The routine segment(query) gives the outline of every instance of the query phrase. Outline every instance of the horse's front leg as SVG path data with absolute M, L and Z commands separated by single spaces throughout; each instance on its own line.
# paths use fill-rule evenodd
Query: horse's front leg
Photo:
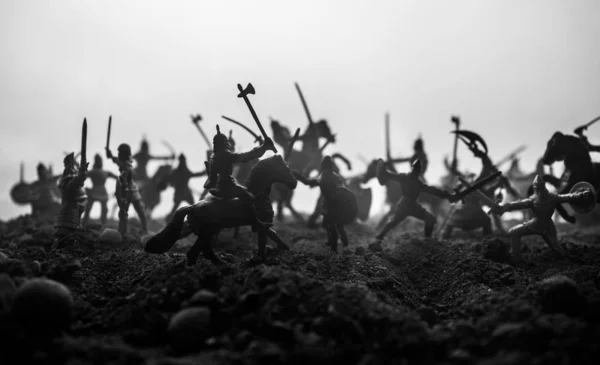
M 217 257 L 211 245 L 212 237 L 219 233 L 219 230 L 213 231 L 215 230 L 208 230 L 202 234 L 202 244 L 203 256 L 207 259 L 214 263 L 215 265 L 220 266 L 226 264 L 222 260 Z
M 266 257 L 266 252 L 267 234 L 266 230 L 262 230 L 258 232 L 258 257 L 263 261 Z

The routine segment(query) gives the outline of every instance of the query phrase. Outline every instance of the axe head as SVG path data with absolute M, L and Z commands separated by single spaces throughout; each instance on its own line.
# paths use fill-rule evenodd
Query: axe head
M 466 130 L 459 130 L 457 131 L 453 131 L 450 133 L 454 133 L 458 134 L 460 139 L 466 144 L 470 147 L 472 146 L 476 146 L 478 141 L 480 143 L 484 150 L 485 154 L 488 154 L 488 148 L 486 143 L 484 139 L 478 134 L 474 132 Z
M 460 117 L 455 115 L 452 115 L 451 118 L 451 122 L 455 124 L 455 125 L 459 125 L 460 123 Z
M 196 124 L 198 124 L 201 120 L 202 122 L 202 118 L 200 114 L 196 114 L 198 115 L 190 115 L 191 118 L 193 123 Z
M 240 92 L 238 95 L 239 98 L 243 98 L 249 94 L 255 94 L 255 90 L 252 84 L 250 82 L 245 89 L 243 88 L 241 84 L 239 84 L 237 85 L 238 89 Z

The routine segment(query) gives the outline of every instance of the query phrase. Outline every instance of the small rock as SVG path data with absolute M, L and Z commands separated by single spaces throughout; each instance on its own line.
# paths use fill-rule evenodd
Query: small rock
M 7 313 L 10 309 L 12 305 L 14 294 L 16 290 L 15 285 L 12 279 L 6 274 L 0 274 L 0 313 Z
M 0 252 L 0 263 L 4 262 L 9 260 L 9 257 L 5 254 L 2 252 Z
M 171 345 L 176 349 L 182 351 L 187 351 L 196 348 L 204 343 L 205 339 L 209 337 L 210 333 L 210 320 L 211 314 L 209 309 L 205 307 L 195 307 L 193 308 L 187 308 L 182 310 L 173 316 L 170 321 L 167 330 Z
M 31 263 L 31 269 L 34 275 L 38 275 L 40 274 L 42 269 L 41 264 L 39 261 L 36 260 Z
M 21 244 L 25 242 L 33 240 L 33 235 L 26 233 L 15 239 L 15 242 L 19 244 Z
M 416 310 L 419 315 L 421 320 L 422 320 L 431 326 L 432 326 L 438 322 L 438 317 L 434 310 L 432 308 L 425 306 L 421 306 Z
M 466 362 L 471 360 L 472 358 L 471 354 L 470 354 L 467 350 L 463 349 L 458 348 L 460 349 L 456 349 L 450 353 L 449 358 L 456 361 L 461 362 Z
M 103 244 L 118 244 L 122 243 L 123 239 L 123 238 L 120 233 L 116 230 L 108 228 L 105 228 L 101 233 L 99 236 L 99 242 Z
M 475 242 L 471 244 L 471 249 L 472 251 L 477 253 L 481 253 L 482 249 L 482 245 L 483 246 L 481 242 Z
M 69 289 L 65 286 L 55 281 L 44 278 L 37 278 L 25 282 L 16 292 L 12 312 L 25 329 L 29 330 L 36 334 L 56 334 L 70 327 L 71 319 L 73 308 L 73 298 Z
M 370 244 L 369 243 L 368 249 L 373 252 L 379 252 L 383 251 L 383 249 L 380 242 L 374 242 Z
M 218 299 L 217 294 L 211 291 L 203 289 L 195 293 L 189 301 L 189 306 L 196 307 L 205 306 L 209 306 L 214 303 Z
M 247 330 L 242 330 L 237 334 L 233 340 L 234 347 L 239 350 L 241 350 L 245 349 L 248 344 L 252 341 L 254 336 Z
M 363 246 L 359 246 L 355 248 L 355 254 L 358 255 L 364 255 L 366 251 Z
M 499 262 L 507 262 L 510 258 L 510 253 L 509 246 L 499 239 L 497 237 L 492 239 L 487 239 L 483 242 L 482 247 L 482 254 L 484 258 L 494 261 Z
M 569 315 L 577 315 L 583 310 L 587 304 L 587 300 L 582 294 L 575 281 L 563 275 L 556 275 L 541 281 L 538 285 L 539 293 L 542 305 L 545 311 L 552 313 L 563 313 Z

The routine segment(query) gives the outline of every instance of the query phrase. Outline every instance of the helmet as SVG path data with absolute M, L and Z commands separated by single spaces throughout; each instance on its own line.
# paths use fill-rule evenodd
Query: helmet
M 423 141 L 419 136 L 419 138 L 415 140 L 414 145 L 415 146 L 413 146 L 415 150 L 422 150 L 423 148 Z
M 217 130 L 217 134 L 214 136 L 213 141 L 213 149 L 216 150 L 220 148 L 218 147 L 224 146 L 227 148 L 231 148 L 228 138 L 223 134 L 220 131 L 220 129 L 218 125 L 216 126 Z
M 99 154 L 95 154 L 94 159 L 94 163 L 93 167 L 96 168 L 102 168 L 103 164 L 103 161 L 100 155 Z
M 321 170 L 324 171 L 331 171 L 334 169 L 334 165 L 332 157 L 327 155 L 328 156 L 324 156 L 321 161 Z
M 131 149 L 129 145 L 125 143 L 118 145 L 118 149 L 117 149 L 119 154 L 125 154 L 128 156 L 132 155 L 131 154 Z
M 75 159 L 74 154 L 73 152 L 65 156 L 63 162 L 65 166 L 71 166 L 75 164 Z
M 149 149 L 149 145 L 145 137 L 142 139 L 141 146 L 141 150 L 144 151 L 148 151 Z

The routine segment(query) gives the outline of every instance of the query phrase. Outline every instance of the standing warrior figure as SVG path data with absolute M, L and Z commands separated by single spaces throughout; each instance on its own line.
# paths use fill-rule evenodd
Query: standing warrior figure
M 376 236 L 377 242 L 381 242 L 389 231 L 395 227 L 405 219 L 410 216 L 414 217 L 425 222 L 425 237 L 431 237 L 436 222 L 436 218 L 422 207 L 417 201 L 421 193 L 431 194 L 450 201 L 451 202 L 458 201 L 459 197 L 453 194 L 425 184 L 420 180 L 421 172 L 421 167 L 420 160 L 417 159 L 412 165 L 412 170 L 409 174 L 399 173 L 393 173 L 385 168 L 385 161 L 379 160 L 377 164 L 377 178 L 381 186 L 385 185 L 388 180 L 392 180 L 399 183 L 402 191 L 402 195 L 395 208 L 394 215 L 390 217 L 385 225 Z
M 306 185 L 313 187 L 319 186 L 321 191 L 320 200 L 323 199 L 318 210 L 323 216 L 323 223 L 328 235 L 328 243 L 333 251 L 337 253 L 338 233 L 345 248 L 349 245 L 348 239 L 343 225 L 339 222 L 339 217 L 335 217 L 333 203 L 333 199 L 337 189 L 345 187 L 343 178 L 335 172 L 335 165 L 331 156 L 324 156 L 321 162 L 320 167 L 321 175 L 317 178 L 308 178 L 304 176 L 297 171 L 293 171 L 293 176 L 299 181 Z M 356 218 L 356 214 L 350 221 L 351 222 Z
M 81 228 L 81 216 L 85 209 L 87 198 L 85 190 L 82 188 L 87 177 L 87 171 L 88 163 L 77 169 L 73 152 L 64 158 L 64 171 L 59 183 L 59 188 L 61 192 L 61 208 L 55 224 L 55 237 L 60 238 Z
M 44 219 L 52 217 L 53 220 L 56 211 L 54 208 L 60 204 L 60 189 L 59 191 L 56 181 L 63 175 L 54 176 L 42 162 L 37 165 L 37 170 L 38 180 L 32 183 L 29 187 L 34 198 L 31 202 L 32 212 L 32 216 L 37 219 Z
M 209 162 L 205 162 L 208 174 L 208 178 L 204 186 L 213 196 L 225 199 L 232 199 L 236 197 L 244 201 L 253 222 L 253 230 L 255 231 L 269 228 L 273 224 L 260 221 L 257 215 L 253 204 L 254 196 L 246 190 L 246 188 L 236 183 L 232 175 L 234 164 L 245 163 L 257 158 L 262 157 L 267 150 L 276 151 L 273 141 L 268 137 L 261 146 L 253 148 L 251 151 L 244 153 L 235 153 L 232 148 L 228 138 L 220 132 L 219 126 L 217 124 L 217 133 L 213 139 L 213 153 Z
M 141 143 L 140 149 L 141 150 L 131 157 L 136 161 L 136 166 L 134 170 L 134 179 L 137 181 L 144 181 L 149 179 L 147 172 L 147 166 L 150 160 L 171 160 L 175 158 L 175 155 L 167 156 L 152 156 L 149 151 L 149 145 L 146 139 L 144 138 Z
M 111 172 L 103 169 L 103 161 L 100 155 L 96 154 L 94 158 L 94 162 L 92 170 L 88 172 L 88 176 L 92 182 L 93 185 L 91 189 L 86 189 L 87 195 L 89 199 L 83 219 L 82 225 L 85 226 L 89 220 L 90 212 L 95 202 L 99 202 L 101 206 L 101 223 L 106 225 L 108 210 L 107 203 L 109 199 L 108 193 L 106 189 L 105 184 L 108 178 L 112 178 L 117 179 L 118 177 Z
M 174 213 L 182 202 L 186 202 L 190 205 L 194 205 L 194 199 L 191 191 L 189 187 L 189 181 L 191 178 L 203 176 L 207 174 L 206 170 L 198 173 L 193 173 L 188 167 L 185 155 L 182 153 L 179 157 L 179 166 L 171 173 L 170 182 L 174 189 L 174 205 L 170 214 L 169 215 L 170 217 Z
M 123 236 L 127 231 L 129 204 L 133 204 L 135 210 L 140 220 L 142 230 L 146 233 L 148 230 L 146 216 L 144 212 L 144 208 L 138 188 L 136 184 L 133 180 L 133 161 L 131 153 L 131 147 L 124 143 L 118 146 L 118 157 L 113 157 L 111 150 L 106 146 L 106 152 L 107 158 L 111 159 L 119 167 L 120 175 L 117 179 L 116 188 L 116 195 L 119 206 L 119 231 Z
M 585 214 L 594 208 L 596 199 L 594 190 L 590 184 L 583 182 L 575 185 L 569 194 L 558 194 L 548 191 L 545 185 L 545 180 L 538 174 L 533 181 L 534 194 L 528 198 L 513 202 L 498 205 L 492 208 L 495 211 L 500 214 L 511 211 L 529 209 L 532 211 L 533 218 L 525 223 L 516 226 L 510 229 L 508 233 L 511 239 L 511 248 L 512 256 L 518 265 L 524 263 L 521 254 L 521 237 L 531 235 L 541 235 L 546 244 L 557 253 L 564 257 L 568 257 L 565 251 L 558 243 L 557 232 L 552 217 L 557 206 L 564 203 L 570 203 L 575 210 Z
M 399 163 L 410 162 L 411 166 L 419 159 L 421 166 L 421 172 L 419 176 L 420 180 L 424 183 L 426 183 L 426 180 L 424 176 L 427 170 L 428 164 L 428 160 L 427 155 L 424 150 L 423 139 L 419 136 L 414 142 L 413 148 L 414 152 L 411 157 L 394 159 L 388 162 L 392 164 Z

